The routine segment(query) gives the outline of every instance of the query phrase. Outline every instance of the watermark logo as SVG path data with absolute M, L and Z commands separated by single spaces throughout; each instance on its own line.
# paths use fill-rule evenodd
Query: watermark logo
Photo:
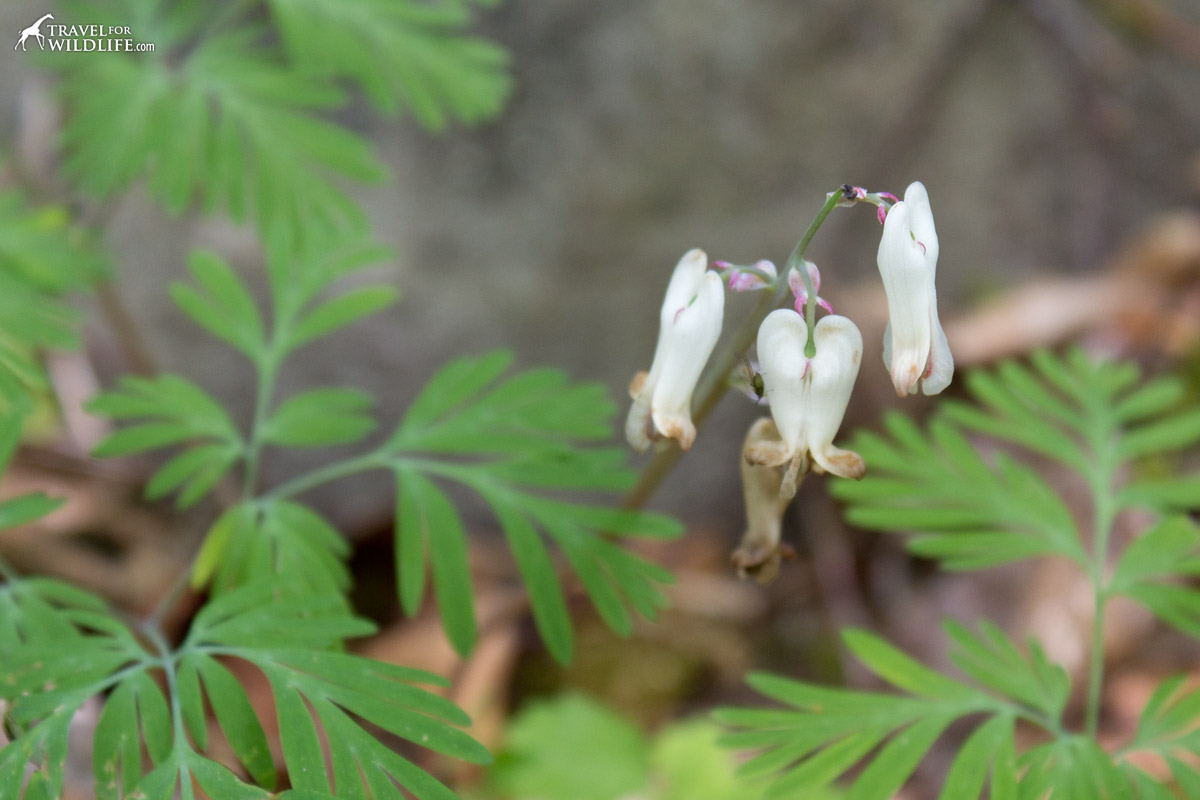
M 90 24 L 85 25 L 43 24 L 55 19 L 52 14 L 47 13 L 30 26 L 22 30 L 14 51 L 18 48 L 27 51 L 26 42 L 34 37 L 41 48 L 59 52 L 152 52 L 156 49 L 154 43 L 134 41 L 130 26 Z
M 53 14 L 46 14 L 38 20 L 32 25 L 24 29 L 20 33 L 20 38 L 14 49 L 19 45 L 24 51 L 26 42 L 30 37 L 36 37 L 40 46 L 45 49 L 45 36 L 41 33 L 40 28 L 45 21 L 54 19 Z

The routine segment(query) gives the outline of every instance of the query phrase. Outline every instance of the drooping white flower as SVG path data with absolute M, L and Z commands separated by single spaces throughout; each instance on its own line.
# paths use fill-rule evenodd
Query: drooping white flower
M 788 465 L 779 490 L 785 498 L 794 494 L 796 484 L 810 466 L 817 472 L 829 472 L 845 477 L 860 479 L 865 471 L 864 461 L 856 453 L 835 447 L 832 443 L 843 418 L 861 361 L 862 339 L 857 327 L 848 318 L 836 315 L 825 316 L 814 328 L 815 356 L 806 356 L 807 328 L 804 318 L 791 309 L 779 309 L 768 315 L 759 330 L 757 345 L 768 400 L 781 440 L 777 442 L 762 442 L 747 448 L 746 459 L 752 463 L 774 466 Z
M 660 329 L 653 362 L 649 372 L 638 372 L 629 387 L 633 403 L 626 421 L 626 436 L 631 446 L 639 452 L 645 451 L 655 439 L 669 438 L 677 440 L 681 449 L 688 450 L 695 439 L 696 431 L 691 419 L 691 400 L 698 379 L 719 337 L 723 321 L 724 289 L 720 276 L 707 270 L 707 256 L 702 250 L 694 249 L 684 255 L 678 263 L 669 283 L 660 316 Z
M 935 282 L 939 245 L 926 189 L 919 181 L 907 187 L 903 201 L 895 203 L 887 213 L 877 259 L 889 304 L 889 322 L 884 337 L 884 362 L 890 371 L 896 392 L 902 397 L 920 390 L 927 395 L 937 394 L 947 387 L 953 375 L 953 359 L 937 313 Z

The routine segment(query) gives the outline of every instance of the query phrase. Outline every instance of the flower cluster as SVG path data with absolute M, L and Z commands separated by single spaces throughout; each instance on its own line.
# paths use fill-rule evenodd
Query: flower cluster
M 697 432 L 691 416 L 692 395 L 722 331 L 725 283 L 733 291 L 791 291 L 795 308 L 779 308 L 765 316 L 757 333 L 757 351 L 761 372 L 755 371 L 749 381 L 752 398 L 765 398 L 773 416 L 756 421 L 743 442 L 742 476 L 748 526 L 732 561 L 742 575 L 754 574 L 762 583 L 773 579 L 788 549 L 780 543 L 781 517 L 804 475 L 812 471 L 859 479 L 867 468 L 859 454 L 833 446 L 862 361 L 863 343 L 859 330 L 849 318 L 833 314 L 832 306 L 819 296 L 820 274 L 815 264 L 801 259 L 800 247 L 787 264 L 786 285 L 773 262 L 763 260 L 745 267 L 718 260 L 710 272 L 704 251 L 691 249 L 679 262 L 669 282 L 660 317 L 660 332 L 651 368 L 636 375 L 629 388 L 633 401 L 626 424 L 626 436 L 634 450 L 645 451 L 656 440 L 674 439 L 682 450 L 690 449 Z M 954 363 L 937 313 L 935 284 L 938 242 L 927 191 L 919 181 L 908 186 L 903 199 L 847 185 L 831 196 L 825 209 L 865 202 L 876 205 L 883 230 L 876 260 L 888 299 L 889 321 L 883 341 L 883 360 L 898 396 L 940 393 L 951 381 Z M 828 315 L 815 322 L 815 307 L 823 308 Z

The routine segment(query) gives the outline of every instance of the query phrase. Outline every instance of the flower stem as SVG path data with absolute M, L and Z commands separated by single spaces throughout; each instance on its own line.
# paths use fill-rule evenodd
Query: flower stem
M 1091 628 L 1088 680 L 1085 713 L 1085 732 L 1094 739 L 1098 729 L 1104 673 L 1104 633 L 1107 601 L 1109 594 L 1107 581 L 1105 576 L 1109 543 L 1115 512 L 1111 487 L 1111 471 L 1102 469 L 1092 482 L 1092 489 L 1094 496 L 1094 523 L 1092 580 L 1093 584 L 1094 610 Z
M 789 290 L 786 277 L 790 268 L 800 263 L 814 236 L 842 197 L 840 188 L 832 192 L 789 256 L 780 275 L 779 285 L 774 294 L 764 292 L 732 338 L 718 354 L 698 387 L 693 405 L 692 419 L 698 429 L 728 390 L 728 375 L 735 369 L 756 337 L 760 324 L 770 312 L 783 305 Z M 678 447 L 666 447 L 657 450 L 642 472 L 637 483 L 625 496 L 622 503 L 623 509 L 641 509 L 654 493 L 682 454 Z M 806 271 L 800 268 L 808 294 L 809 346 L 812 346 L 812 331 L 815 315 L 816 292 Z
M 249 500 L 255 495 L 259 475 L 263 445 L 263 431 L 269 413 L 279 366 L 279 360 L 271 346 L 258 366 L 258 376 L 254 415 L 250 428 L 246 452 L 242 499 Z
M 1104 671 L 1104 634 L 1106 597 L 1102 587 L 1096 587 L 1094 614 L 1091 629 L 1088 683 L 1085 717 L 1085 730 L 1088 736 L 1095 738 L 1098 728 Z

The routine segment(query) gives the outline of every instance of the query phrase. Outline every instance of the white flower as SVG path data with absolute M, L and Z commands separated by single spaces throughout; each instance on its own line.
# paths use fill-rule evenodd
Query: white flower
M 920 390 L 927 395 L 937 394 L 947 387 L 953 375 L 953 359 L 938 316 L 936 301 L 935 278 L 938 255 L 938 240 L 926 189 L 919 181 L 907 187 L 903 201 L 895 203 L 887 213 L 877 259 L 889 304 L 889 322 L 884 337 L 884 362 L 890 371 L 896 392 L 902 397 Z
M 757 345 L 767 396 L 781 441 L 760 443 L 746 449 L 746 459 L 752 463 L 774 466 L 788 465 L 780 487 L 781 495 L 791 497 L 798 481 L 808 469 L 811 455 L 813 470 L 858 479 L 865 473 L 865 464 L 856 453 L 834 447 L 832 442 L 840 426 L 858 372 L 862 350 L 862 335 L 850 319 L 836 315 L 825 316 L 816 324 L 814 332 L 815 356 L 806 357 L 807 327 L 803 317 L 789 309 L 779 309 L 768 315 L 759 330 Z
M 724 289 L 721 277 L 707 270 L 707 256 L 702 250 L 694 249 L 684 255 L 678 263 L 668 285 L 660 317 L 660 329 L 653 362 L 649 372 L 639 372 L 632 381 L 630 391 L 633 402 L 626 424 L 626 435 L 631 447 L 640 452 L 646 450 L 654 439 L 668 438 L 677 440 L 681 449 L 688 450 L 695 439 L 696 431 L 691 419 L 691 400 L 696 384 L 720 334 L 723 321 Z

